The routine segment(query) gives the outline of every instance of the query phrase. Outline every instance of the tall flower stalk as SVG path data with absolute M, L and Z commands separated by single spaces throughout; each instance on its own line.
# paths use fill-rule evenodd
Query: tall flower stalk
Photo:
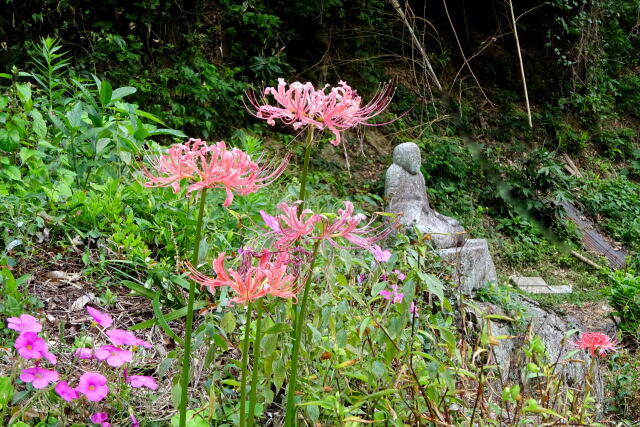
M 256 330 L 253 351 L 253 363 L 251 379 L 251 385 L 249 399 L 249 406 L 248 410 L 249 416 L 247 427 L 253 427 L 254 423 L 254 419 L 257 393 L 258 375 L 260 368 L 260 348 L 262 337 L 263 299 L 257 299 L 256 324 Z
M 190 378 L 190 365 L 191 343 L 193 324 L 193 310 L 195 295 L 195 281 L 191 280 L 189 288 L 187 307 L 187 313 L 185 330 L 184 349 L 181 378 L 181 398 L 179 407 L 180 413 L 180 426 L 186 425 L 186 416 L 188 396 L 188 390 Z M 199 257 L 199 252 L 202 230 L 207 187 L 200 190 L 200 199 L 195 234 L 195 238 L 192 261 L 193 265 L 197 265 Z
M 295 415 L 295 394 L 297 386 L 297 374 L 302 331 L 307 304 L 308 297 L 317 255 L 320 239 L 314 243 L 310 267 L 303 289 L 303 294 L 299 309 L 296 311 L 295 324 L 293 335 L 293 346 L 291 354 L 291 362 L 290 375 L 288 383 L 286 406 L 285 427 L 293 426 Z
M 252 193 L 274 181 L 286 169 L 288 157 L 275 167 L 262 167 L 256 163 L 244 152 L 236 148 L 229 149 L 223 141 L 211 145 L 199 139 L 191 139 L 185 143 L 176 144 L 166 150 L 164 154 L 146 157 L 151 165 L 151 171 L 144 164 L 140 169 L 148 181 L 143 184 L 147 187 L 171 187 L 175 193 L 179 192 L 183 181 L 189 183 L 186 192 L 187 197 L 194 192 L 200 192 L 200 197 L 192 261 L 192 265 L 197 265 L 199 257 L 199 250 L 202 233 L 207 188 L 221 188 L 227 193 L 223 206 L 228 207 L 232 202 L 235 195 L 244 195 Z M 185 427 L 188 402 L 188 390 L 190 379 L 190 359 L 193 324 L 193 309 L 197 277 L 190 283 L 188 296 L 183 359 L 181 377 L 181 397 L 179 407 L 179 427 Z
M 255 409 L 257 398 L 257 386 L 260 357 L 259 357 L 262 328 L 263 297 L 270 295 L 282 298 L 297 298 L 297 294 L 300 288 L 297 273 L 301 260 L 288 251 L 280 251 L 272 252 L 265 250 L 261 252 L 255 252 L 247 247 L 241 250 L 242 260 L 238 269 L 224 268 L 225 253 L 221 253 L 212 264 L 216 277 L 209 277 L 197 271 L 193 266 L 189 266 L 191 278 L 196 282 L 208 288 L 212 291 L 218 287 L 225 286 L 230 288 L 238 296 L 231 299 L 231 303 L 247 304 L 245 328 L 242 348 L 240 398 L 240 427 L 253 426 Z M 251 389 L 249 395 L 249 408 L 247 412 L 247 389 L 249 357 L 250 329 L 251 329 L 253 300 L 257 300 L 256 331 L 253 347 L 253 366 L 251 376 Z M 258 265 L 253 265 L 253 258 L 258 258 Z

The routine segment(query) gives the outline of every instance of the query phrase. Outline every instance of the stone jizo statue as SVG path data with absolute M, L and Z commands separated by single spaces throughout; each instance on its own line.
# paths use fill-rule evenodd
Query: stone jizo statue
M 452 248 L 462 246 L 465 240 L 465 231 L 458 221 L 437 212 L 430 207 L 427 194 L 424 177 L 420 171 L 421 161 L 420 148 L 414 142 L 406 142 L 395 147 L 393 154 L 393 163 L 388 169 L 386 173 L 385 196 L 388 204 L 387 211 L 398 214 L 400 223 L 409 226 L 416 226 L 420 232 L 431 235 L 432 244 L 438 249 Z
M 400 223 L 409 226 L 416 226 L 420 232 L 430 234 L 436 254 L 455 269 L 453 281 L 458 283 L 462 293 L 469 295 L 490 283 L 497 281 L 496 273 L 486 239 L 465 239 L 465 231 L 458 221 L 443 215 L 430 208 L 424 178 L 420 172 L 421 158 L 419 147 L 415 143 L 407 142 L 396 146 L 393 155 L 393 163 L 388 169 L 386 175 L 385 195 L 387 200 L 387 212 L 398 214 Z

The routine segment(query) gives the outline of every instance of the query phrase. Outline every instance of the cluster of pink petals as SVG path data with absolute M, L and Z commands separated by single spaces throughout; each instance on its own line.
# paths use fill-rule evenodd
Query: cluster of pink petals
M 188 265 L 191 279 L 213 291 L 216 287 L 227 286 L 233 290 L 238 296 L 230 300 L 230 302 L 243 304 L 266 295 L 271 295 L 283 298 L 295 298 L 299 289 L 297 285 L 296 277 L 288 273 L 289 255 L 285 252 L 280 252 L 273 261 L 266 255 L 261 257 L 257 266 L 250 266 L 242 271 L 224 268 L 225 253 L 221 253 L 213 262 L 213 270 L 217 276 L 211 277 L 204 275 Z
M 96 402 L 100 401 L 106 397 L 109 391 L 107 383 L 107 378 L 100 374 L 95 372 L 86 372 L 80 376 L 78 385 L 75 390 L 85 396 L 90 401 Z
M 115 367 L 119 367 L 126 363 L 131 362 L 133 358 L 133 355 L 130 351 L 122 349 L 118 347 L 110 345 L 104 345 L 94 350 L 94 355 L 96 359 L 104 361 L 110 366 Z
M 221 141 L 210 145 L 199 139 L 192 139 L 182 144 L 176 144 L 169 148 L 165 154 L 150 159 L 153 172 L 142 166 L 142 171 L 148 180 L 144 185 L 148 187 L 166 187 L 171 186 L 176 193 L 180 191 L 180 184 L 183 179 L 188 181 L 187 195 L 195 191 L 207 188 L 221 188 L 225 190 L 227 195 L 223 205 L 228 208 L 234 197 L 234 193 L 244 195 L 255 192 L 261 187 L 267 186 L 281 175 L 288 163 L 288 156 L 276 167 L 263 167 L 252 161 L 248 154 L 237 148 L 228 149 L 225 142 Z
M 409 311 L 415 318 L 419 317 L 418 308 L 414 301 L 411 301 L 409 309 Z
M 140 346 L 146 348 L 151 348 L 152 346 L 150 343 L 135 336 L 132 332 L 124 330 L 118 329 L 111 329 L 106 331 L 106 334 L 114 345 L 118 346 L 123 345 L 136 346 Z
M 113 324 L 113 320 L 111 316 L 105 313 L 103 313 L 93 307 L 87 306 L 87 310 L 91 317 L 93 318 L 94 322 L 104 328 L 108 328 Z
M 338 210 L 338 215 L 336 219 L 330 220 L 324 215 L 315 214 L 307 208 L 297 215 L 297 204 L 288 205 L 285 201 L 277 206 L 283 213 L 274 217 L 262 211 L 260 212 L 265 223 L 271 230 L 271 234 L 276 236 L 275 246 L 281 249 L 285 248 L 293 242 L 305 237 L 327 241 L 330 245 L 343 249 L 350 249 L 339 243 L 337 239 L 343 239 L 355 246 L 370 251 L 378 261 L 386 262 L 391 257 L 391 251 L 383 250 L 375 243 L 387 237 L 393 231 L 393 227 L 371 227 L 371 222 L 362 224 L 367 218 L 362 214 L 354 214 L 354 208 L 352 202 L 344 201 L 345 208 Z M 319 223 L 320 227 L 316 227 Z
M 48 347 L 45 341 L 34 332 L 22 332 L 16 339 L 14 346 L 17 350 L 20 356 L 25 359 L 33 359 L 38 360 L 43 358 L 53 365 L 57 364 L 57 360 L 55 355 L 48 351 Z
M 90 416 L 90 420 L 92 423 L 100 425 L 100 427 L 111 427 L 111 425 L 108 421 L 109 417 L 107 413 L 101 412 L 99 413 L 95 413 Z
M 57 394 L 65 400 L 65 401 L 69 402 L 78 398 L 79 394 L 77 390 L 69 385 L 67 381 L 59 381 L 54 388 Z
M 20 378 L 23 382 L 27 383 L 31 383 L 33 387 L 37 389 L 41 389 L 47 387 L 49 383 L 57 381 L 59 377 L 58 373 L 54 370 L 45 369 L 38 366 L 35 366 L 30 368 L 26 368 L 21 371 Z
M 126 381 L 131 387 L 136 388 L 145 387 L 151 390 L 155 390 L 159 387 L 156 381 L 153 377 L 140 375 L 131 375 L 127 377 Z
M 294 242 L 303 237 L 310 236 L 313 232 L 317 223 L 323 218 L 319 215 L 313 213 L 310 209 L 305 209 L 298 214 L 298 203 L 290 204 L 283 202 L 276 207 L 283 212 L 276 217 L 272 216 L 261 210 L 260 213 L 265 223 L 278 237 L 275 243 L 276 248 L 282 249 L 287 248 Z
M 362 106 L 362 98 L 346 82 L 341 81 L 327 93 L 328 85 L 318 90 L 309 82 L 305 83 L 295 82 L 287 84 L 283 79 L 279 79 L 277 87 L 266 87 L 263 92 L 264 99 L 259 101 L 253 93 L 248 93 L 248 98 L 253 107 L 252 112 L 257 118 L 264 119 L 273 126 L 276 120 L 280 120 L 283 124 L 292 126 L 296 129 L 309 125 L 321 130 L 327 129 L 333 133 L 334 137 L 330 144 L 339 145 L 341 141 L 341 133 L 359 125 L 375 125 L 367 122 L 371 119 L 382 113 L 389 105 L 393 96 L 394 90 L 392 86 L 385 83 L 368 104 Z M 276 105 L 269 104 L 265 98 L 269 95 L 273 96 Z
M 602 357 L 604 357 L 606 352 L 613 352 L 617 351 L 617 347 L 616 342 L 607 335 L 599 332 L 595 332 L 591 333 L 582 333 L 578 339 L 578 340 L 573 343 L 579 349 L 588 351 L 594 357 L 596 352 Z
M 391 291 L 390 291 L 386 289 L 380 291 L 379 294 L 380 295 L 384 297 L 384 299 L 391 301 L 394 304 L 402 303 L 404 297 L 403 293 L 399 292 L 399 288 L 398 285 L 395 284 L 391 285 L 392 289 Z
M 42 331 L 42 326 L 35 317 L 27 314 L 22 314 L 18 317 L 11 317 L 7 319 L 7 327 L 20 333 L 29 332 L 38 333 Z

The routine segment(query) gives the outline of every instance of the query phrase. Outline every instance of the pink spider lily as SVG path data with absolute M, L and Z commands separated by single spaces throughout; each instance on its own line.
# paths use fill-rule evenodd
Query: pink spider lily
M 33 387 L 37 389 L 41 389 L 47 387 L 49 383 L 57 381 L 59 377 L 58 373 L 54 370 L 49 370 L 36 366 L 29 368 L 23 369 L 21 372 L 20 378 L 23 382 L 27 383 L 31 383 Z
M 286 202 L 282 202 L 276 207 L 284 213 L 275 217 L 270 215 L 263 211 L 259 211 L 265 223 L 272 231 L 272 233 L 278 236 L 275 246 L 280 249 L 286 248 L 292 243 L 303 237 L 308 236 L 313 232 L 316 224 L 321 220 L 321 216 L 313 213 L 310 209 L 305 209 L 298 215 L 298 202 L 290 205 Z
M 579 349 L 588 351 L 593 357 L 597 351 L 601 358 L 605 356 L 606 352 L 613 352 L 617 351 L 616 342 L 607 335 L 599 332 L 595 332 L 591 333 L 582 333 L 577 341 L 573 343 Z
M 225 189 L 227 196 L 222 206 L 228 207 L 231 203 L 235 194 L 244 195 L 255 192 L 260 188 L 268 185 L 280 176 L 288 164 L 289 155 L 280 164 L 274 167 L 270 165 L 263 167 L 252 161 L 248 154 L 237 148 L 228 149 L 224 141 L 209 145 L 200 139 L 191 139 L 183 144 L 178 144 L 168 149 L 166 154 L 158 157 L 151 161 L 155 174 L 143 167 L 142 171 L 148 180 L 144 185 L 148 187 L 164 187 L 171 186 L 176 194 L 180 189 L 180 182 L 184 179 L 188 180 L 187 196 L 195 191 L 207 188 L 220 188 Z
M 94 350 L 95 357 L 96 359 L 105 361 L 109 366 L 116 367 L 122 366 L 124 364 L 132 361 L 133 356 L 130 351 L 121 349 L 117 347 L 109 345 L 104 345 Z
M 136 388 L 145 387 L 151 390 L 155 390 L 159 387 L 156 381 L 153 377 L 140 375 L 131 375 L 127 377 L 126 381 L 131 387 Z
M 343 81 L 338 82 L 338 86 L 330 88 L 329 93 L 326 92 L 328 85 L 321 89 L 315 89 L 311 83 L 294 82 L 288 85 L 283 79 L 279 79 L 277 87 L 267 87 L 263 92 L 264 98 L 261 103 L 252 92 L 246 93 L 252 107 L 250 111 L 255 117 L 266 120 L 269 125 L 275 125 L 275 121 L 279 120 L 286 125 L 290 125 L 296 130 L 303 126 L 309 125 L 321 130 L 327 129 L 334 134 L 333 145 L 339 145 L 341 141 L 341 133 L 359 125 L 373 125 L 367 122 L 382 113 L 389 105 L 394 93 L 394 88 L 388 84 L 384 84 L 367 105 L 362 106 L 362 98 L 347 84 Z M 276 106 L 269 104 L 266 99 L 266 95 L 272 95 L 276 102 Z
M 350 201 L 344 201 L 345 209 L 338 210 L 338 218 L 332 222 L 323 217 L 323 229 L 321 234 L 315 238 L 326 240 L 331 245 L 338 248 L 347 249 L 334 240 L 341 237 L 356 246 L 367 250 L 375 254 L 380 248 L 375 243 L 387 237 L 393 230 L 392 226 L 384 228 L 382 226 L 376 227 L 370 227 L 371 221 L 364 225 L 359 224 L 367 218 L 362 214 L 353 215 L 354 206 Z
M 330 92 L 325 98 L 320 115 L 320 121 L 334 134 L 334 138 L 330 143 L 337 146 L 341 141 L 341 133 L 351 128 L 361 125 L 374 125 L 366 122 L 371 119 L 382 113 L 389 105 L 394 93 L 394 88 L 388 84 L 384 84 L 381 89 L 374 96 L 368 104 L 361 106 L 362 100 L 360 96 L 344 81 L 340 81 L 338 87 L 333 87 Z
M 391 252 L 388 250 L 383 250 L 380 246 L 376 245 L 374 245 L 371 249 L 371 253 L 372 253 L 376 261 L 381 262 L 387 262 L 391 257 Z
M 61 381 L 56 384 L 54 389 L 56 393 L 66 401 L 69 402 L 78 398 L 79 396 L 78 391 L 68 385 L 67 381 Z
M 95 323 L 99 325 L 104 328 L 108 328 L 113 324 L 113 320 L 111 316 L 105 313 L 103 313 L 93 307 L 87 306 L 87 310 L 93 319 Z
M 20 333 L 29 332 L 38 333 L 42 330 L 42 326 L 35 317 L 27 314 L 23 314 L 18 317 L 11 317 L 7 319 L 7 328 L 15 330 Z
M 218 257 L 213 263 L 213 269 L 216 274 L 215 278 L 204 275 L 188 265 L 191 273 L 190 278 L 196 282 L 207 287 L 212 291 L 218 286 L 228 286 L 239 296 L 230 300 L 231 303 L 239 303 L 243 304 L 269 294 L 283 298 L 295 298 L 298 290 L 295 276 L 287 273 L 287 267 L 288 255 L 281 255 L 273 262 L 267 261 L 266 255 L 262 257 L 258 266 L 242 266 L 237 270 L 225 269 L 224 265 L 225 253 L 220 253 Z
M 83 394 L 88 400 L 95 402 L 101 401 L 107 395 L 109 390 L 106 377 L 98 373 L 92 372 L 88 372 L 81 375 L 78 386 L 76 389 L 79 393 Z
M 42 359 L 48 351 L 46 342 L 35 333 L 33 332 L 25 332 L 18 336 L 13 346 L 18 350 L 18 354 L 25 359 Z
M 268 87 L 264 89 L 263 94 L 265 96 L 264 103 L 260 103 L 253 92 L 247 92 L 248 99 L 253 108 L 250 112 L 256 117 L 260 119 L 265 119 L 269 125 L 274 126 L 276 120 L 280 120 L 283 124 L 293 126 L 294 129 L 298 129 L 303 126 L 310 124 L 321 127 L 322 125 L 315 120 L 321 109 L 324 99 L 324 91 L 315 89 L 312 83 L 309 82 L 305 83 L 295 82 L 288 84 L 282 79 L 278 79 L 278 83 L 277 87 Z M 266 96 L 271 94 L 276 102 L 276 106 L 267 103 Z
M 122 345 L 139 346 L 146 348 L 150 348 L 153 346 L 151 344 L 144 340 L 137 338 L 132 332 L 124 330 L 118 329 L 113 329 L 106 331 L 106 334 L 114 345 L 118 346 Z

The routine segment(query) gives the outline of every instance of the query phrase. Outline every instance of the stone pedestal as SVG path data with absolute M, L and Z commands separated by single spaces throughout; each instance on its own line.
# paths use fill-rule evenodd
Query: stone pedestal
M 468 295 L 472 295 L 478 289 L 482 288 L 488 284 L 497 282 L 497 277 L 495 268 L 486 239 L 467 239 L 463 246 L 459 247 L 444 249 L 436 249 L 434 252 L 453 267 L 455 271 L 455 275 L 453 281 L 459 283 L 463 294 Z

